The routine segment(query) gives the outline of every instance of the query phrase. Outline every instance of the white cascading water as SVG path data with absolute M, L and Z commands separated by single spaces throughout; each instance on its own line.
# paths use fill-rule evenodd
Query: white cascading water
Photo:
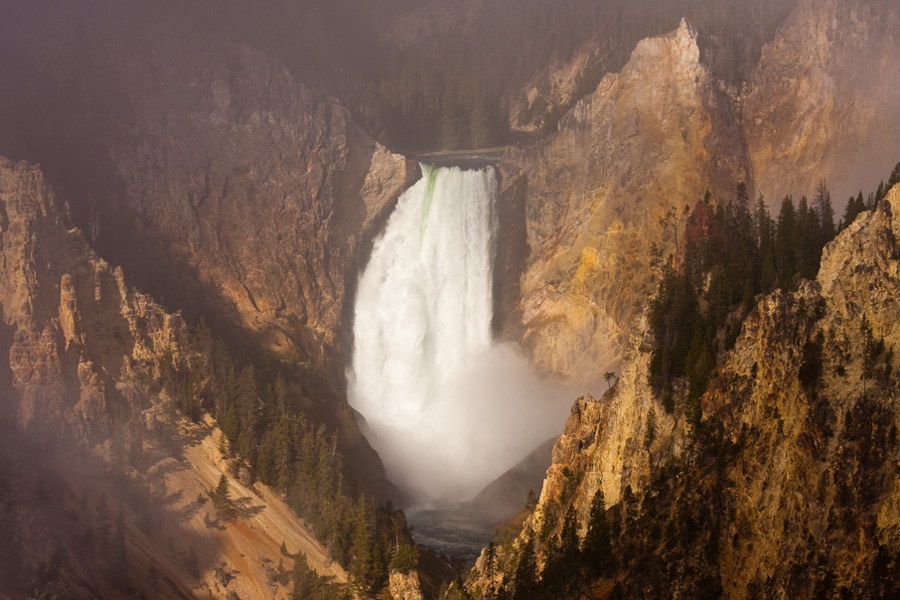
M 494 169 L 468 170 L 422 166 L 423 177 L 401 196 L 381 238 L 376 241 L 369 264 L 360 278 L 355 307 L 353 364 L 348 374 L 350 403 L 366 418 L 368 439 L 381 456 L 392 480 L 416 494 L 420 501 L 458 499 L 471 495 L 512 466 L 538 444 L 561 430 L 566 405 L 551 401 L 553 393 L 529 372 L 526 361 L 509 347 L 491 342 L 492 280 L 496 218 L 493 210 L 497 187 Z

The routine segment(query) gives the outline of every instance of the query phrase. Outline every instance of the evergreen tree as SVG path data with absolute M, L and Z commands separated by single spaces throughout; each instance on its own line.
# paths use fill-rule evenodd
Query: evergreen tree
M 587 529 L 581 547 L 582 558 L 589 569 L 596 573 L 604 573 L 610 564 L 612 556 L 612 548 L 610 527 L 608 522 L 604 496 L 602 488 L 598 488 L 592 501 Z
M 226 504 L 230 499 L 230 494 L 228 481 L 226 475 L 221 474 L 216 487 L 212 495 L 212 499 L 217 506 Z
M 743 299 L 747 289 L 751 290 L 756 286 L 759 267 L 759 256 L 753 216 L 750 211 L 749 200 L 745 186 L 742 182 L 738 187 L 735 201 L 732 203 L 730 219 L 726 220 L 727 239 L 731 240 L 731 252 L 725 253 L 723 269 L 724 273 L 734 275 L 731 284 L 731 301 L 735 302 Z
M 315 477 L 317 494 L 321 498 L 329 498 L 333 496 L 336 488 L 339 459 L 337 452 L 337 439 L 335 435 L 330 435 L 323 424 L 316 433 L 316 449 L 318 461 Z
M 372 570 L 374 539 L 372 508 L 364 494 L 358 498 L 354 518 L 354 528 L 352 538 L 351 552 L 353 559 L 351 572 L 357 584 L 367 590 L 372 582 Z
M 258 448 L 255 466 L 255 471 L 256 475 L 264 484 L 272 486 L 276 480 L 275 472 L 276 456 L 276 436 L 274 431 L 270 430 L 264 433 L 261 440 Z
M 574 508 L 571 504 L 566 513 L 562 529 L 560 531 L 555 543 L 549 550 L 546 564 L 542 576 L 541 585 L 547 592 L 552 591 L 558 593 L 566 589 L 573 577 L 572 567 L 578 563 L 579 555 L 579 541 L 576 528 L 576 520 Z
M 760 262 L 758 289 L 767 292 L 772 290 L 777 284 L 777 272 L 775 254 L 775 227 L 765 203 L 764 198 L 761 193 L 757 200 L 754 215 L 754 227 L 757 236 Z
M 302 552 L 298 552 L 295 558 L 295 563 L 292 572 L 292 578 L 294 583 L 292 593 L 292 600 L 308 600 L 314 598 L 313 593 L 316 583 L 317 575 L 309 566 L 306 557 Z
M 471 600 L 471 596 L 470 596 L 461 582 L 458 579 L 453 581 L 448 585 L 442 586 L 443 592 L 438 596 L 443 600 Z
M 233 453 L 233 448 L 237 447 L 238 439 L 241 432 L 241 427 L 237 407 L 232 403 L 228 403 L 224 409 L 224 417 L 220 422 L 222 431 L 226 440 L 228 441 L 227 449 Z
M 818 270 L 824 240 L 817 211 L 808 205 L 807 198 L 803 196 L 797 210 L 797 225 L 796 250 L 797 262 L 796 269 L 804 277 L 810 279 L 814 278 Z
M 867 209 L 872 210 L 884 199 L 887 194 L 889 190 L 882 181 L 879 185 L 874 195 L 870 195 L 870 201 L 868 205 L 867 204 Z
M 393 551 L 393 555 L 390 562 L 390 568 L 405 573 L 417 567 L 419 556 L 419 550 L 413 541 L 398 537 L 395 540 L 395 545 Z
M 496 549 L 494 541 L 492 539 L 485 550 L 485 575 L 487 576 L 489 588 L 489 594 L 493 595 L 494 587 L 494 578 L 496 554 Z
M 291 420 L 283 413 L 278 420 L 273 433 L 274 451 L 273 455 L 274 461 L 274 477 L 273 484 L 276 489 L 285 494 L 290 484 L 292 473 L 292 466 L 294 462 L 294 450 Z
M 886 187 L 886 191 L 889 191 L 900 182 L 900 161 L 894 168 L 890 176 Z
M 853 223 L 858 215 L 867 210 L 862 191 L 860 191 L 858 197 L 851 197 L 848 201 L 842 220 L 842 227 L 846 227 Z
M 513 600 L 539 600 L 540 596 L 537 581 L 537 572 L 533 533 L 529 530 L 525 536 L 519 555 L 519 559 L 516 568 L 515 574 Z
M 821 245 L 823 246 L 836 235 L 836 230 L 834 220 L 834 212 L 829 191 L 825 180 L 821 180 L 818 186 L 815 201 L 815 206 L 821 225 Z
M 242 370 L 237 383 L 237 408 L 240 432 L 237 437 L 237 446 L 239 455 L 246 459 L 249 464 L 255 464 L 261 426 L 261 404 L 259 396 L 255 368 L 250 364 Z
M 666 266 L 658 294 L 651 303 L 650 322 L 657 344 L 651 359 L 650 372 L 654 385 L 658 387 L 665 387 L 672 378 L 684 375 L 686 362 L 698 316 L 698 301 L 691 282 L 691 270 L 686 262 L 684 271 L 680 273 L 670 266 Z
M 216 488 L 208 494 L 212 500 L 218 514 L 223 520 L 228 521 L 234 517 L 232 501 L 230 495 L 228 479 L 223 473 L 219 479 Z
M 797 231 L 798 227 L 795 206 L 791 196 L 787 196 L 783 199 L 777 222 L 775 241 L 775 253 L 777 273 L 777 285 L 783 289 L 790 289 L 792 278 L 796 272 L 797 262 Z

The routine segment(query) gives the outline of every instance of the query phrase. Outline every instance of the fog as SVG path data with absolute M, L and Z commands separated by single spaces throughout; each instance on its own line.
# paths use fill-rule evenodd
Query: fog
M 389 477 L 412 494 L 417 505 L 441 505 L 447 502 L 468 499 L 520 461 L 549 436 L 558 436 L 561 432 L 574 396 L 571 392 L 544 381 L 530 371 L 527 361 L 510 345 L 495 345 L 471 357 L 468 364 L 457 370 L 441 374 L 434 397 L 424 398 L 421 406 L 396 419 L 373 415 L 364 430 L 386 465 Z

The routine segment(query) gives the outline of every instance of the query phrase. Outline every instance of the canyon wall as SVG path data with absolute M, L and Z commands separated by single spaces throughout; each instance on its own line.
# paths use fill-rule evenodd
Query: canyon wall
M 715 82 L 701 62 L 695 35 L 684 21 L 679 29 L 671 34 L 641 41 L 621 73 L 607 75 L 594 92 L 579 102 L 559 123 L 559 132 L 544 145 L 513 148 L 506 153 L 500 167 L 506 190 L 517 186 L 524 195 L 529 253 L 521 283 L 521 297 L 518 309 L 524 332 L 522 338 L 539 370 L 577 381 L 596 381 L 619 360 L 633 320 L 653 286 L 650 265 L 652 243 L 666 253 L 676 252 L 675 232 L 686 220 L 685 205 L 693 206 L 709 189 L 718 197 L 729 197 L 738 182 L 747 179 L 746 158 L 738 139 L 723 134 L 724 125 L 734 120 L 732 104 L 717 91 Z
M 302 365 L 333 392 L 343 394 L 345 304 L 351 298 L 360 262 L 399 194 L 419 176 L 417 165 L 376 143 L 353 123 L 347 110 L 317 86 L 315 77 L 290 71 L 275 57 L 239 41 L 240 37 L 180 8 L 99 7 L 89 3 L 22 18 L 23 40 L 9 42 L 29 72 L 21 74 L 19 116 L 24 127 L 6 126 L 2 152 L 41 162 L 59 190 L 65 192 L 75 218 L 104 257 L 121 264 L 139 288 L 196 322 L 201 318 L 241 343 L 260 344 Z
M 522 340 L 538 369 L 571 381 L 592 382 L 620 361 L 641 302 L 654 290 L 651 249 L 660 249 L 662 258 L 676 252 L 678 230 L 686 217 L 683 211 L 709 191 L 716 202 L 734 199 L 739 182 L 746 184 L 751 200 L 760 192 L 775 209 L 786 194 L 814 196 L 819 180 L 828 180 L 839 217 L 846 195 L 872 191 L 900 157 L 900 92 L 897 61 L 900 20 L 896 3 L 878 0 L 802 0 L 763 52 L 741 90 L 711 75 L 690 24 L 684 22 L 676 32 L 640 42 L 621 73 L 611 74 L 561 118 L 557 131 L 547 141 L 510 147 L 500 164 L 505 196 L 525 205 L 528 253 L 519 269 L 519 299 L 506 326 L 506 336 Z M 588 63 L 582 51 L 548 77 L 574 82 Z
M 900 6 L 888 0 L 859 0 L 848 2 L 829 0 L 804 0 L 763 53 L 759 64 L 746 85 L 742 102 L 742 125 L 752 165 L 752 184 L 775 206 L 785 194 L 813 196 L 819 180 L 827 180 L 839 205 L 862 189 L 866 194 L 900 161 L 900 65 L 895 61 L 900 48 Z
M 642 319 L 636 324 L 620 379 L 601 399 L 579 398 L 559 441 L 538 502 L 516 547 L 523 548 L 526 535 L 538 536 L 538 565 L 547 560 L 550 540 L 562 529 L 564 508 L 574 505 L 579 535 L 584 537 L 595 493 L 602 491 L 610 511 L 616 565 L 607 577 L 620 578 L 627 594 L 641 590 L 652 597 L 693 596 L 715 590 L 726 597 L 778 596 L 807 597 L 819 592 L 878 596 L 898 583 L 884 571 L 900 557 L 900 538 L 897 534 L 898 487 L 895 483 L 900 452 L 898 441 L 897 371 L 893 351 L 900 343 L 900 246 L 900 186 L 873 212 L 865 212 L 826 247 L 817 280 L 803 282 L 796 293 L 775 292 L 762 298 L 745 321 L 734 348 L 726 355 L 702 400 L 702 419 L 695 430 L 683 412 L 686 390 L 675 389 L 674 411 L 668 412 L 648 383 L 649 348 Z M 469 584 L 473 592 L 503 580 L 501 569 L 488 578 L 484 554 Z
M 111 266 L 90 249 L 82 232 L 73 226 L 64 202 L 57 199 L 38 167 L 0 158 L 0 321 L 2 445 L 0 519 L 5 538 L 0 546 L 0 592 L 16 597 L 26 585 L 38 593 L 70 598 L 129 597 L 135 585 L 161 598 L 205 597 L 209 594 L 254 597 L 287 590 L 287 582 L 275 583 L 281 543 L 307 558 L 312 567 L 342 583 L 347 576 L 279 495 L 237 472 L 222 453 L 222 434 L 209 417 L 194 423 L 176 415 L 175 405 L 183 400 L 170 381 L 173 373 L 187 374 L 198 386 L 187 388 L 199 404 L 202 384 L 212 378 L 212 340 L 125 283 L 122 269 Z M 224 476 L 235 507 L 235 517 L 226 520 L 207 495 Z
M 198 293 L 203 314 L 224 314 L 244 328 L 261 333 L 266 343 L 279 350 L 295 352 L 334 381 L 341 377 L 340 337 L 348 278 L 355 278 L 359 243 L 374 234 L 373 224 L 386 216 L 397 196 L 419 174 L 412 163 L 385 150 L 359 131 L 339 104 L 296 81 L 285 69 L 248 47 L 224 47 L 202 43 L 185 49 L 172 39 L 147 67 L 135 70 L 127 59 L 114 65 L 133 108 L 134 121 L 116 127 L 111 152 L 125 189 L 119 208 L 131 222 L 137 243 L 161 255 L 163 270 L 175 265 L 186 277 L 180 282 L 186 293 Z M 192 297 L 178 303 L 192 305 Z

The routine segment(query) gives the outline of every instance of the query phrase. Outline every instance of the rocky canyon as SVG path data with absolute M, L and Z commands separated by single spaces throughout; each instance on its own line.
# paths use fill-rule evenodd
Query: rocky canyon
M 0 524 L 0 597 L 445 598 L 889 597 L 898 591 L 897 375 L 900 190 L 900 113 L 900 7 L 893 0 L 762 0 L 670 3 L 578 0 L 416 2 L 410 0 L 282 2 L 89 2 L 0 6 L 0 291 Z M 418 185 L 422 216 L 408 231 L 424 240 L 434 190 L 416 158 L 423 149 L 485 168 L 489 244 L 480 249 L 483 345 L 502 344 L 534 373 L 515 377 L 523 388 L 592 390 L 546 400 L 568 415 L 544 478 L 541 460 L 528 467 L 534 494 L 504 506 L 497 536 L 470 571 L 416 543 L 402 509 L 417 500 L 388 477 L 366 416 L 350 405 L 359 281 L 403 193 Z M 754 280 L 771 282 L 719 298 L 717 288 L 733 283 L 700 246 L 731 255 L 739 241 L 721 233 L 745 204 L 756 257 L 771 227 L 772 263 L 755 263 Z M 678 342 L 660 336 L 661 306 L 683 274 L 693 317 L 723 324 Z M 425 355 L 439 343 L 411 333 L 392 345 Z M 806 261 L 804 218 L 816 219 L 815 265 Z M 443 389 L 396 406 L 417 406 L 453 396 Z M 371 343 L 374 364 L 387 364 L 381 332 Z M 456 305 L 433 281 L 433 304 Z M 412 323 L 401 316 L 383 319 L 402 334 Z M 494 403 L 516 420 L 515 397 Z M 659 366 L 669 342 L 678 367 Z M 508 388 L 487 379 L 475 383 L 500 395 Z M 557 572 L 561 555 L 574 565 L 568 579 Z M 478 423 L 491 409 L 470 406 Z M 601 538 L 603 559 L 588 551 Z M 385 258 L 384 273 L 401 268 Z

